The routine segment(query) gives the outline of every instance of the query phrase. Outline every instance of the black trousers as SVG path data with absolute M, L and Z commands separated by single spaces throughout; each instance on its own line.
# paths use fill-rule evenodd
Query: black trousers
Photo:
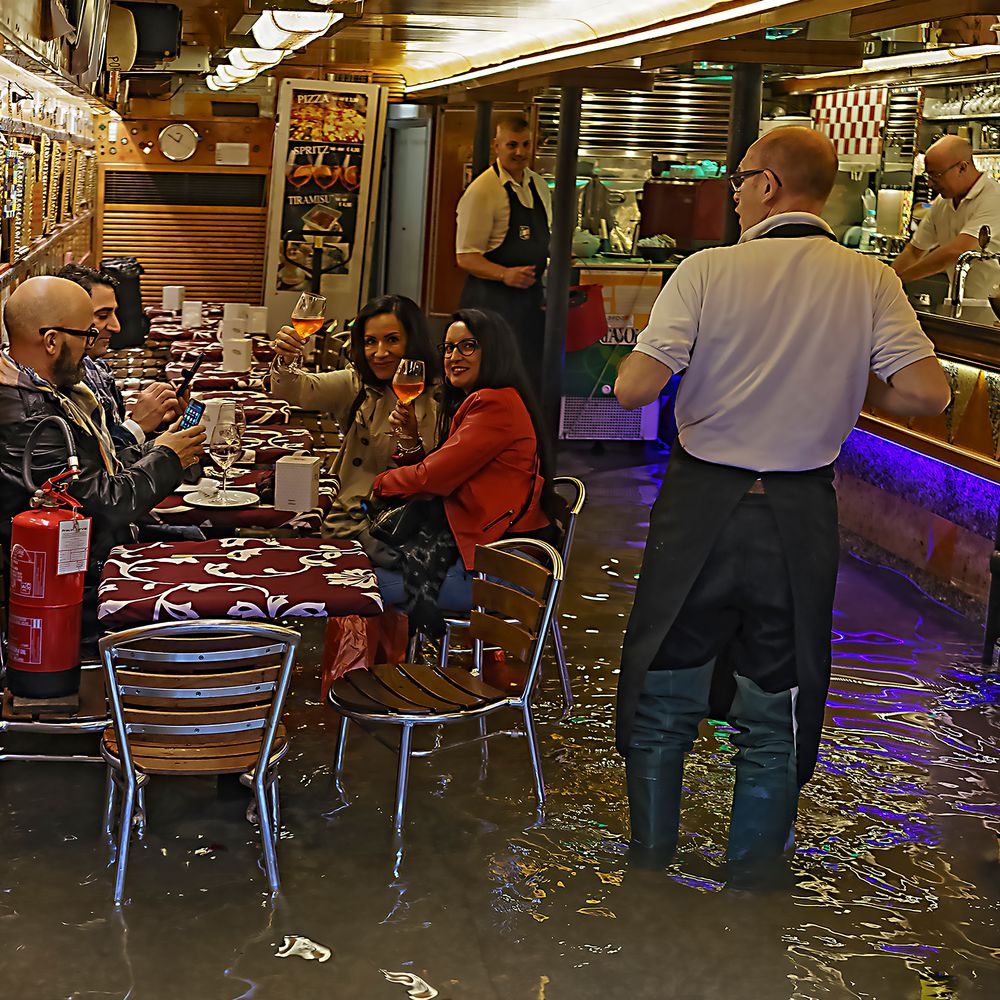
M 766 495 L 748 494 L 742 499 L 721 532 L 671 628 L 650 665 L 650 670 L 677 670 L 698 667 L 723 654 L 735 672 L 755 682 L 764 692 L 775 693 L 797 687 L 793 599 L 785 554 L 775 518 Z

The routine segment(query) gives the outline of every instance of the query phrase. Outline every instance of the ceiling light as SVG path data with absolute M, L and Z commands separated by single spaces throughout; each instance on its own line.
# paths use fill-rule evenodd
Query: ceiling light
M 227 91 L 235 89 L 238 84 L 232 83 L 232 84 L 222 81 L 216 75 L 210 75 L 206 77 L 206 84 L 209 89 L 215 91 Z
M 215 68 L 215 76 L 222 81 L 228 83 L 237 84 L 249 82 L 255 78 L 257 74 L 257 70 L 239 70 L 227 64 L 222 64 Z
M 262 13 L 252 28 L 252 35 L 261 47 L 269 49 L 290 49 L 299 48 L 325 33 L 335 24 L 344 19 L 344 15 L 315 12 L 269 10 Z
M 229 62 L 234 68 L 244 70 L 253 69 L 259 72 L 262 68 L 274 67 L 288 52 L 280 49 L 244 48 L 232 48 L 229 54 Z

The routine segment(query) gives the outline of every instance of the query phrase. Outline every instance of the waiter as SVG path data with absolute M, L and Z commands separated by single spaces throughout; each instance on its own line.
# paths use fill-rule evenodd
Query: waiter
M 528 167 L 532 153 L 532 138 L 529 123 L 521 117 L 504 117 L 498 122 L 494 141 L 495 163 L 471 182 L 457 205 L 456 261 L 467 274 L 460 302 L 462 308 L 472 307 L 492 309 L 503 315 L 518 336 L 523 359 L 530 374 L 537 379 L 541 369 L 544 338 L 543 286 L 541 281 L 548 262 L 551 212 L 551 194 L 543 178 Z
M 979 249 L 978 234 L 983 225 L 989 226 L 992 236 L 989 249 L 1000 253 L 1000 185 L 992 178 L 979 171 L 975 165 L 972 148 L 968 141 L 956 135 L 947 135 L 935 142 L 925 153 L 925 172 L 931 189 L 937 196 L 908 244 L 891 265 L 902 281 L 907 282 L 944 272 L 953 280 L 958 257 L 966 251 Z M 1000 279 L 1000 269 L 996 261 L 973 263 L 964 288 L 967 298 L 986 299 Z
M 736 777 L 727 855 L 730 882 L 752 881 L 779 864 L 792 832 L 800 788 L 814 770 L 830 673 L 832 609 L 838 562 L 838 529 L 832 465 L 865 400 L 896 415 L 937 414 L 949 403 L 949 386 L 896 275 L 878 260 L 841 247 L 820 215 L 835 180 L 838 160 L 830 140 L 808 128 L 778 127 L 754 143 L 731 178 L 742 232 L 738 245 L 703 251 L 683 261 L 654 304 L 649 324 L 620 368 L 614 391 L 624 408 L 635 408 L 653 402 L 674 372 L 685 372 L 675 405 L 679 433 L 651 519 L 642 569 L 624 644 L 618 696 L 617 741 L 626 763 L 631 826 L 630 863 L 656 868 L 670 862 L 677 842 L 683 765 L 704 716 L 727 717 L 736 729 Z

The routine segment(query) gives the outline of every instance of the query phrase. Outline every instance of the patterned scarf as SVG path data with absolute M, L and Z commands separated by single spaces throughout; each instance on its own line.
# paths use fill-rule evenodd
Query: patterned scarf
M 92 391 L 80 382 L 67 391 L 59 389 L 37 374 L 33 369 L 14 360 L 6 350 L 0 353 L 0 384 L 37 391 L 51 396 L 53 402 L 70 422 L 95 439 L 106 469 L 112 476 L 119 471 L 114 444 L 106 425 L 103 409 Z

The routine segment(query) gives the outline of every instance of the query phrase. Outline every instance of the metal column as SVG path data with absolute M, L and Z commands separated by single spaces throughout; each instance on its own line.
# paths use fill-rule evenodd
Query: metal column
M 553 454 L 557 443 L 562 389 L 562 374 L 566 335 L 572 262 L 572 238 L 577 222 L 576 175 L 581 116 L 582 90 L 580 86 L 564 86 L 561 93 L 556 169 L 556 185 L 554 194 L 549 266 L 547 280 L 545 337 L 541 386 L 541 404 L 546 418 Z
M 733 71 L 730 130 L 727 157 L 727 167 L 729 175 L 734 172 L 748 149 L 758 139 L 762 106 L 762 66 L 758 64 L 742 64 L 734 64 Z M 739 220 L 731 201 L 725 219 L 724 243 L 731 244 L 738 240 L 740 232 Z
M 493 105 L 491 101 L 477 101 L 474 142 L 472 164 L 472 177 L 476 177 L 490 166 L 493 136 L 492 121 L 492 111 Z

